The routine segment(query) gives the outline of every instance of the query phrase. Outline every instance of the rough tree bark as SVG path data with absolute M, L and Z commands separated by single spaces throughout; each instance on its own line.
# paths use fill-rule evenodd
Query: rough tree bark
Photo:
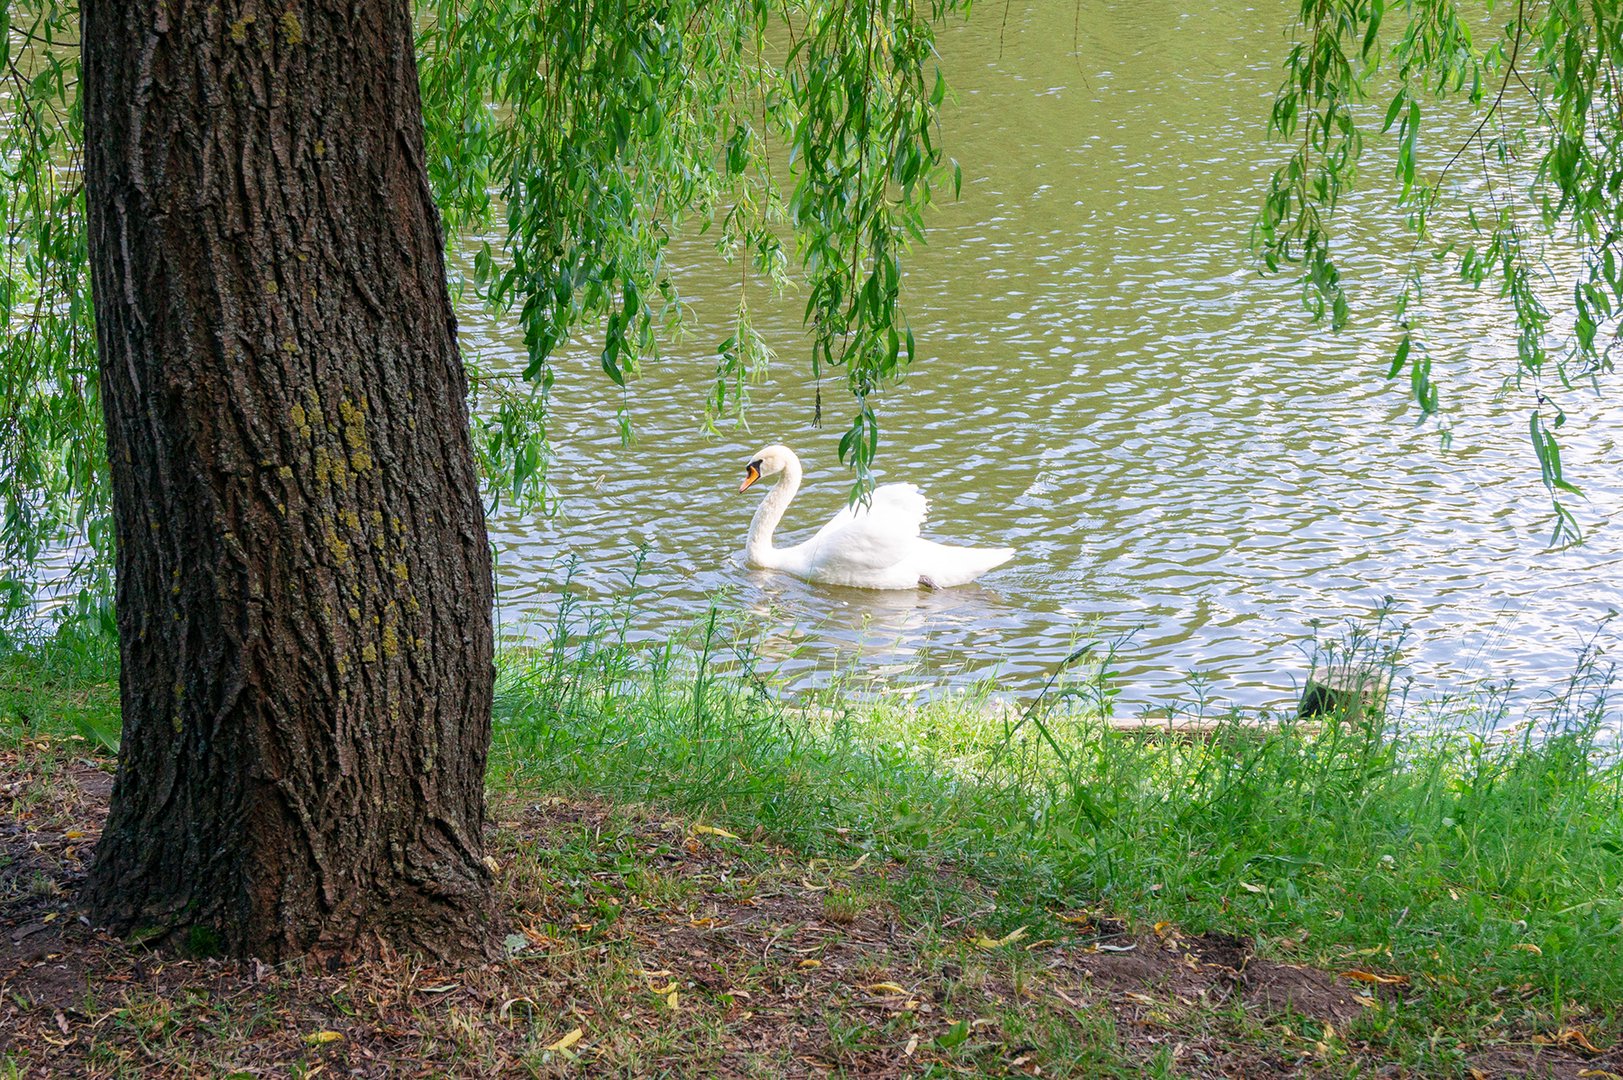
M 92 914 L 115 929 L 175 928 L 233 955 L 360 955 L 385 946 L 455 957 L 488 948 L 490 884 L 480 840 L 492 685 L 491 566 L 471 444 L 439 223 L 426 180 L 410 4 L 399 0 L 85 0 L 82 15 L 87 191 L 100 360 L 114 490 L 124 735 L 112 805 L 86 890 Z

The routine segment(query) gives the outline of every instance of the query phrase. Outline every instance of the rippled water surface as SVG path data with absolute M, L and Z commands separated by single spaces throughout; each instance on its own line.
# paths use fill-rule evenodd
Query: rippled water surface
M 602 599 L 620 591 L 644 544 L 642 634 L 693 624 L 716 594 L 761 617 L 766 653 L 808 684 L 837 667 L 934 686 L 995 675 L 1012 691 L 1029 690 L 1077 642 L 1132 634 L 1121 661 L 1125 699 L 1141 704 L 1186 695 L 1190 672 L 1206 673 L 1217 695 L 1249 705 L 1283 701 L 1305 674 L 1312 627 L 1366 617 L 1388 595 L 1409 630 L 1402 657 L 1418 686 L 1441 690 L 1485 680 L 1553 688 L 1618 599 L 1623 470 L 1617 405 L 1573 397 L 1564 460 L 1589 497 L 1575 508 L 1589 538 L 1578 550 L 1548 551 L 1549 509 L 1526 438 L 1527 396 L 1494 397 L 1514 353 L 1514 333 L 1495 296 L 1449 286 L 1432 290 L 1426 325 L 1442 377 L 1452 445 L 1444 449 L 1436 425 L 1416 426 L 1405 388 L 1382 379 L 1395 339 L 1385 305 L 1408 239 L 1377 193 L 1354 199 L 1346 234 L 1359 299 L 1355 326 L 1336 336 L 1306 320 L 1291 286 L 1253 272 L 1247 231 L 1277 154 L 1263 145 L 1264 120 L 1286 45 L 1286 5 L 1132 3 L 978 8 L 974 21 L 943 34 L 940 50 L 960 98 L 947 119 L 948 148 L 964 167 L 963 197 L 932 215 L 929 246 L 912 257 L 906 289 L 922 356 L 906 384 L 882 396 L 882 478 L 916 481 L 932 496 L 931 537 L 1018 547 L 1019 557 L 972 586 L 935 593 L 884 594 L 816 587 L 741 566 L 742 542 L 759 493 L 737 494 L 744 463 L 761 444 L 782 440 L 801 452 L 809 477 L 778 538 L 798 541 L 842 505 L 850 478 L 835 456 L 846 404 L 837 382 L 824 388 L 835 422 L 816 430 L 799 295 L 756 313 L 780 360 L 754 395 L 749 431 L 700 432 L 714 346 L 736 301 L 737 276 L 694 245 L 678 283 L 695 311 L 695 330 L 632 387 L 636 442 L 620 445 L 609 387 L 586 342 L 561 365 L 553 422 L 558 517 L 502 511 L 491 522 L 499 552 L 504 623 L 520 634 L 548 621 L 571 562 L 577 590 Z M 464 320 L 465 341 L 488 365 L 522 367 L 522 342 L 511 322 L 477 315 Z

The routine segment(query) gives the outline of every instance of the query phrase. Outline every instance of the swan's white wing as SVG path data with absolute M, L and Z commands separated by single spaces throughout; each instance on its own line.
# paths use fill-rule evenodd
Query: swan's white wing
M 922 525 L 928 514 L 928 499 L 916 485 L 909 483 L 895 483 L 879 486 L 874 490 L 871 500 L 871 512 L 893 518 L 898 522 L 907 521 L 912 535 L 917 536 Z
M 920 540 L 915 548 L 915 562 L 920 578 L 933 587 L 945 588 L 968 583 L 1012 558 L 1015 553 L 1014 548 L 993 548 L 947 545 Z
M 898 483 L 875 488 L 868 506 L 847 507 L 834 516 L 808 543 L 809 558 L 819 579 L 840 581 L 893 567 L 907 559 L 913 554 L 928 507 L 927 499 L 914 484 Z
M 821 529 L 814 539 L 822 539 L 827 534 L 855 523 L 867 529 L 883 529 L 902 535 L 918 536 L 928 512 L 928 500 L 916 485 L 909 483 L 893 483 L 877 487 L 871 494 L 869 505 L 865 507 L 860 503 L 843 508 Z

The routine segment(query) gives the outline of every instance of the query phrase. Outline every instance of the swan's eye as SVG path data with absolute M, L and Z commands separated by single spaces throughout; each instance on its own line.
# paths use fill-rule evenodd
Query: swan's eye
M 762 463 L 762 459 L 756 459 L 747 464 L 747 471 L 753 471 L 758 473 L 761 471 Z

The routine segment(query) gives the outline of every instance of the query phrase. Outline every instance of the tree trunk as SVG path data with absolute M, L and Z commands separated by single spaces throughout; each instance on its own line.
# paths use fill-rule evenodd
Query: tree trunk
M 473 458 L 439 222 L 427 185 L 410 5 L 404 0 L 85 0 L 82 19 L 87 193 L 101 375 L 114 489 L 124 734 L 111 810 L 86 890 L 93 916 L 119 931 L 183 930 L 192 945 L 269 959 L 366 954 L 386 946 L 455 958 L 488 948 L 490 884 L 480 839 L 492 685 L 492 571 Z

